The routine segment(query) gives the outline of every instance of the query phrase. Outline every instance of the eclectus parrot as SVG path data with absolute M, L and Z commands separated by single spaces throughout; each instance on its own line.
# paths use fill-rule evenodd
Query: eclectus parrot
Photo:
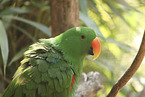
M 100 43 L 97 37 L 96 38 L 96 33 L 91 29 L 87 27 L 74 27 L 57 36 L 53 38 L 47 39 L 41 39 L 37 42 L 31 45 L 28 50 L 24 53 L 25 57 L 24 58 L 21 62 L 20 66 L 14 75 L 12 82 L 9 85 L 6 89 L 2 97 L 72 97 L 74 93 L 81 74 L 82 72 L 83 65 L 83 61 L 86 55 L 89 54 L 94 54 L 94 59 L 96 59 L 99 55 L 101 50 Z

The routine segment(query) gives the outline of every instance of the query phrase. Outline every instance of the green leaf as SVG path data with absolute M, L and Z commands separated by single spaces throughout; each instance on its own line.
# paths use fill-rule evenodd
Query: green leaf
M 89 27 L 95 30 L 96 33 L 105 40 L 105 38 L 101 32 L 100 31 L 97 25 L 92 19 L 80 12 L 79 15 L 80 20 L 81 20 Z
M 139 13 L 143 13 L 129 5 L 126 0 L 115 0 L 115 2 L 120 4 L 127 8 L 127 9 L 135 11 Z
M 35 27 L 43 32 L 48 35 L 51 36 L 51 30 L 50 32 L 49 28 L 42 24 L 34 22 L 30 20 L 25 19 L 20 17 L 12 16 L 4 16 L 7 18 L 17 20 L 28 24 L 34 27 Z
M 19 58 L 23 57 L 24 53 L 28 48 L 29 47 L 26 47 L 24 48 L 17 53 L 12 59 L 9 63 L 8 66 L 9 66 L 14 62 L 18 60 Z
M 17 14 L 21 14 L 30 12 L 30 10 L 26 9 L 24 9 L 16 7 L 11 7 L 1 12 L 0 15 L 8 15 Z
M 50 11 L 49 1 L 44 3 L 36 2 L 37 1 L 33 2 L 32 1 L 32 6 L 39 8 L 41 11 L 45 11 L 49 13 Z
M 6 69 L 8 57 L 9 50 L 8 45 L 8 41 L 6 32 L 2 21 L 0 19 L 0 44 L 2 55 L 4 67 L 4 76 L 6 73 Z
M 28 32 L 22 28 L 17 26 L 13 24 L 12 26 L 23 33 L 24 34 L 28 36 L 33 42 L 36 42 L 36 39 L 30 34 L 28 33 L 30 32 Z
M 87 0 L 79 0 L 79 5 L 81 12 L 87 16 L 88 16 L 88 11 L 87 4 Z
M 2 0 L 2 2 L 0 4 L 2 5 L 6 3 L 7 2 L 9 2 L 9 0 Z
M 10 25 L 12 20 L 12 19 L 4 17 L 1 18 L 3 19 L 1 19 L 6 30 Z M 9 16 L 11 16 L 10 14 Z

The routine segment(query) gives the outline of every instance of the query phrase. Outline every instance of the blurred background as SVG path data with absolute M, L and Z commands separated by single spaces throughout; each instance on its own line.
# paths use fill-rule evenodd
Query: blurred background
M 102 76 L 102 83 L 104 86 L 104 88 L 96 94 L 96 97 L 105 97 L 109 92 L 112 87 L 115 83 L 124 73 L 131 64 L 136 55 L 140 45 L 145 27 L 145 0 L 79 0 L 79 18 L 80 26 L 87 26 L 92 28 L 96 31 L 101 43 L 102 50 L 100 55 L 98 59 L 92 62 L 92 58 L 89 56 L 85 59 L 83 71 L 87 73 L 91 71 L 95 71 L 99 72 Z M 2 93 L 11 80 L 23 57 L 23 53 L 27 50 L 29 45 L 41 38 L 48 38 L 52 36 L 51 27 L 51 22 L 50 4 L 50 0 L 0 0 L 0 60 L 0 95 Z M 132 97 L 140 93 L 145 87 L 145 57 L 141 66 L 135 75 L 123 89 L 119 93 L 117 97 Z

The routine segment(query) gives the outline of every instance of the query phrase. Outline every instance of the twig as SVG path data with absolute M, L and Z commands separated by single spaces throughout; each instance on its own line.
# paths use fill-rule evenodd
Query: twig
M 140 48 L 133 62 L 126 72 L 125 73 L 120 79 L 121 80 L 117 80 L 119 81 L 113 86 L 111 90 L 107 96 L 108 97 L 116 97 L 116 96 L 120 90 L 132 77 L 136 72 L 141 64 L 142 61 L 145 55 L 145 30 L 144 33 L 141 45 L 140 44 Z

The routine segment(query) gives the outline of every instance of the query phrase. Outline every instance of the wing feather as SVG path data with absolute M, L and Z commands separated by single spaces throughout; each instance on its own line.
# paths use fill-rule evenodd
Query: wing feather
M 69 96 L 71 83 L 73 73 L 71 69 L 71 65 L 66 61 L 63 59 L 63 55 L 62 55 L 53 48 L 48 45 L 48 46 L 45 45 L 41 43 L 35 43 L 37 44 L 33 44 L 30 48 L 25 54 L 25 58 L 24 59 L 21 63 L 22 65 L 18 68 L 12 81 L 6 90 L 2 97 L 67 97 Z

